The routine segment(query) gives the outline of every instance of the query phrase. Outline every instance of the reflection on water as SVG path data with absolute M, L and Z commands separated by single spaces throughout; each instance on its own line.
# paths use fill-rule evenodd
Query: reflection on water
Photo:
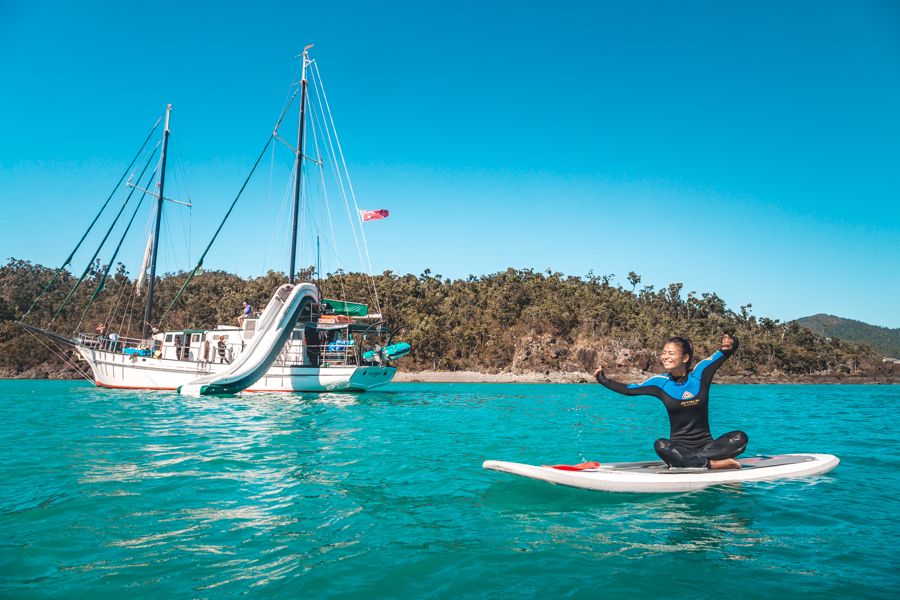
M 519 481 L 498 481 L 485 490 L 483 499 L 486 506 L 498 511 L 503 517 L 521 523 L 524 535 L 521 541 L 530 550 L 539 550 L 549 545 L 566 544 L 576 549 L 589 550 L 598 557 L 609 556 L 642 558 L 660 553 L 679 552 L 713 553 L 728 559 L 747 558 L 747 552 L 757 544 L 766 542 L 765 537 L 753 528 L 753 511 L 747 509 L 748 500 L 740 489 L 722 487 L 684 494 L 606 494 L 523 480 Z

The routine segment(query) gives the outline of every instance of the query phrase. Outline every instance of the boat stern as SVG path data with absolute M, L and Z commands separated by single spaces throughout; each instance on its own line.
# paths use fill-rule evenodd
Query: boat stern
M 361 366 L 356 368 L 349 381 L 349 389 L 368 391 L 388 384 L 393 378 L 397 370 L 396 367 L 379 365 Z

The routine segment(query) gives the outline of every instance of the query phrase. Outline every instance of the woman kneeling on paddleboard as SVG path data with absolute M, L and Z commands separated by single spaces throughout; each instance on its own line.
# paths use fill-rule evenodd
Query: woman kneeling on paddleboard
M 665 404 L 670 420 L 670 438 L 656 440 L 654 447 L 656 452 L 670 467 L 691 468 L 740 468 L 740 464 L 734 459 L 746 450 L 748 438 L 743 431 L 732 431 L 713 440 L 709 427 L 708 416 L 709 390 L 713 376 L 718 369 L 738 348 L 738 341 L 727 334 L 723 336 L 721 349 L 690 371 L 693 352 L 690 342 L 683 337 L 674 337 L 667 340 L 660 359 L 669 373 L 652 377 L 641 384 L 626 385 L 607 378 L 601 366 L 593 373 L 599 383 L 614 391 L 628 396 L 647 395 L 655 396 Z

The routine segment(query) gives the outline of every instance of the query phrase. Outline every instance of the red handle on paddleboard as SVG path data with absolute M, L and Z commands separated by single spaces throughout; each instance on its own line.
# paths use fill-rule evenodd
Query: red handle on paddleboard
M 601 466 L 599 462 L 584 462 L 576 465 L 543 465 L 552 468 L 567 471 L 579 471 L 591 469 L 595 469 Z

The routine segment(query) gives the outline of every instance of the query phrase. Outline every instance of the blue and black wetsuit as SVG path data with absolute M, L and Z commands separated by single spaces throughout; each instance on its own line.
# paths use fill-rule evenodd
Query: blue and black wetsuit
M 734 458 L 745 451 L 748 441 L 747 435 L 741 431 L 733 431 L 714 439 L 711 434 L 708 419 L 709 390 L 713 376 L 718 369 L 738 348 L 738 341 L 734 340 L 731 350 L 720 350 L 701 362 L 688 374 L 680 378 L 674 378 L 671 374 L 657 375 L 640 384 L 626 385 L 607 378 L 602 372 L 596 377 L 599 383 L 616 392 L 629 396 L 646 395 L 655 396 L 665 404 L 670 420 L 670 439 L 658 439 L 653 447 L 661 459 L 673 467 L 690 467 L 697 468 L 708 467 L 710 459 Z

